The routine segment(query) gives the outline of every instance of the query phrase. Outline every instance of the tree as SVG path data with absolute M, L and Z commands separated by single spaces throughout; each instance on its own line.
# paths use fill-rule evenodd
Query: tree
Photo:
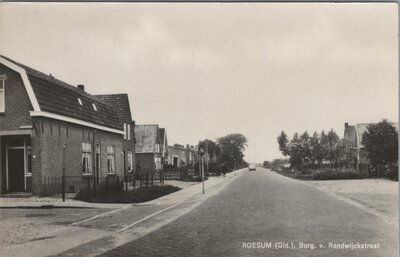
M 289 147 L 289 152 L 290 154 L 289 161 L 292 167 L 299 167 L 302 163 L 302 151 L 301 140 L 297 132 L 296 132 L 290 142 Z
M 279 136 L 278 136 L 277 140 L 279 145 L 279 149 L 285 157 L 290 155 L 289 152 L 288 143 L 289 141 L 287 136 L 283 130 Z
M 233 167 L 237 164 L 240 164 L 245 163 L 243 159 L 244 155 L 244 151 L 247 146 L 247 141 L 246 137 L 241 134 L 236 133 L 238 134 L 232 134 L 222 137 L 217 140 L 218 145 L 221 150 L 219 158 L 219 161 L 223 163 L 229 163 L 230 166 Z
M 367 126 L 367 130 L 363 133 L 362 138 L 362 145 L 364 145 L 367 157 L 375 167 L 378 165 L 382 165 L 396 163 L 398 159 L 398 133 L 395 127 L 391 124 L 385 119 L 381 121 L 381 122 Z
M 315 131 L 312 136 L 310 141 L 311 147 L 311 157 L 312 163 L 314 163 L 316 162 L 320 164 L 321 163 L 323 159 L 323 155 L 320 142 L 320 137 L 316 131 Z
M 311 139 L 307 131 L 306 131 L 300 136 L 301 144 L 301 153 L 302 163 L 309 163 L 311 162 L 312 154 L 311 143 Z
M 335 163 L 337 159 L 337 154 L 336 152 L 340 139 L 339 137 L 333 129 L 332 129 L 326 135 L 325 131 L 323 131 L 321 133 L 320 143 L 321 147 L 321 153 L 323 157 L 323 160 L 329 161 L 331 163 Z
M 200 145 L 204 145 L 206 148 L 211 159 L 212 158 L 217 157 L 220 153 L 220 148 L 218 144 L 217 146 L 217 143 L 209 139 L 205 139 L 205 140 L 199 142 Z

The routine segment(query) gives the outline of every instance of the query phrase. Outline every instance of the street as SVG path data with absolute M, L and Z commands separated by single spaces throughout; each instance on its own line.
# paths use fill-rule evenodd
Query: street
M 231 183 L 220 193 L 206 200 L 203 204 L 172 222 L 157 230 L 105 253 L 100 256 L 361 256 L 397 256 L 397 231 L 377 217 L 345 202 L 337 200 L 331 196 L 297 181 L 289 179 L 262 168 L 257 168 L 257 171 L 246 172 Z M 378 245 L 379 249 L 336 249 L 343 243 L 353 243 Z M 264 246 L 269 247 L 268 242 L 272 243 L 270 249 L 262 248 L 257 249 L 251 246 L 252 242 L 267 242 Z M 295 249 L 275 249 L 276 245 L 284 247 L 295 247 Z M 298 249 L 302 246 L 313 249 Z
M 206 195 L 201 194 L 201 182 L 170 195 L 141 204 L 116 205 L 114 209 L 106 205 L 100 205 L 95 208 L 14 209 L 8 208 L 0 210 L 0 219 L 4 230 L 0 234 L 2 243 L 0 252 L 1 256 L 82 256 L 228 256 L 381 256 L 388 257 L 397 255 L 397 220 L 383 218 L 386 212 L 375 212 L 366 206 L 314 187 L 315 182 L 307 182 L 295 180 L 279 175 L 269 170 L 258 167 L 256 171 L 241 170 L 236 173 L 229 173 L 224 177 L 212 177 L 206 181 Z M 345 246 L 350 247 L 375 247 L 378 249 L 338 249 Z M 353 185 L 367 181 L 358 182 L 354 180 Z

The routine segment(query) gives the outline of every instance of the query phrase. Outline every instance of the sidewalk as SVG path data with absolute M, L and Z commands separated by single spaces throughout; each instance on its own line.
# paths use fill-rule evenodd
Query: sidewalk
M 68 198 L 63 203 L 61 197 L 40 197 L 34 196 L 23 198 L 0 197 L 0 209 L 5 208 L 92 208 L 113 209 L 117 209 L 132 206 L 130 205 L 155 204 L 167 203 L 170 201 L 176 201 L 173 198 L 183 199 L 190 196 L 194 193 L 201 192 L 202 182 L 196 182 L 166 181 L 166 185 L 172 185 L 184 188 L 179 191 L 148 202 L 138 203 L 119 204 L 109 203 L 92 203 L 84 202 Z M 219 181 L 224 177 L 208 177 L 210 178 L 204 182 L 206 187 L 211 187 L 219 183 Z M 228 177 L 233 176 L 234 171 L 225 175 Z
M 31 256 L 40 257 L 57 255 L 80 256 L 94 256 L 99 253 L 135 239 L 160 228 L 192 210 L 210 197 L 216 194 L 245 171 L 240 169 L 235 177 L 233 172 L 223 177 L 210 177 L 205 183 L 205 194 L 202 194 L 202 183 L 198 183 L 171 194 L 145 203 L 116 205 L 112 204 L 90 204 L 72 200 L 64 203 L 59 203 L 50 198 L 38 198 L 35 204 L 38 206 L 51 203 L 56 206 L 81 206 L 93 207 L 93 209 L 50 210 L 53 216 L 31 217 L 32 210 L 18 209 L 19 217 L 11 216 L 16 210 L 0 210 L 4 214 L 2 222 L 6 229 L 0 232 L 0 238 L 7 238 L 7 243 L 0 248 L 0 256 L 4 257 L 21 256 Z M 29 202 L 1 201 L 1 206 L 28 206 Z M 102 226 L 103 223 L 109 223 L 114 226 Z M 112 206 L 112 210 L 99 209 Z M 120 224 L 124 225 L 121 230 Z M 89 217 L 88 212 L 92 213 Z M 59 222 L 64 220 L 68 222 Z

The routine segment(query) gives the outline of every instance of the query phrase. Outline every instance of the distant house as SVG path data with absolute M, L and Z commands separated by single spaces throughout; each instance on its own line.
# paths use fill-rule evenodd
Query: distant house
M 375 124 L 373 123 L 359 123 L 355 125 L 350 125 L 347 123 L 345 123 L 344 138 L 346 146 L 349 147 L 355 151 L 356 151 L 357 161 L 357 166 L 359 170 L 363 164 L 368 164 L 368 160 L 365 152 L 364 147 L 362 144 L 362 138 L 365 131 L 367 131 L 367 127 L 372 124 Z M 398 127 L 398 123 L 390 123 L 397 128 Z
M 161 163 L 162 168 L 160 169 L 163 169 L 168 159 L 168 144 L 167 133 L 165 128 L 159 128 L 160 140 L 161 161 Z
M 168 146 L 168 164 L 175 167 L 194 166 L 196 161 L 196 151 L 195 147 L 187 145 L 186 147 L 182 145 L 176 144 L 172 145 L 174 146 Z
M 122 155 L 124 160 L 123 162 L 124 166 L 123 168 L 128 174 L 134 172 L 135 166 L 135 140 L 134 131 L 135 123 L 132 119 L 129 102 L 128 94 L 111 94 L 107 95 L 95 95 L 96 97 L 114 107 L 120 123 L 123 124 L 124 136 L 122 147 Z
M 0 55 L 0 187 L 1 193 L 21 192 L 31 192 L 35 195 L 46 194 L 49 187 L 55 187 L 59 189 L 64 166 L 66 178 L 68 183 L 67 192 L 76 192 L 85 180 L 99 183 L 102 178 L 122 176 L 127 172 L 126 165 L 129 159 L 124 159 L 124 153 L 134 153 L 134 124 L 130 115 L 129 105 L 127 95 L 114 96 L 95 96 L 86 92 L 83 85 L 73 86 L 69 84 L 5 57 Z
M 142 177 L 144 177 L 147 183 L 154 180 L 156 171 L 160 172 L 162 168 L 161 156 L 161 139 L 160 135 L 159 126 L 155 124 L 148 125 L 135 125 L 136 149 L 136 158 L 137 166 L 140 170 Z

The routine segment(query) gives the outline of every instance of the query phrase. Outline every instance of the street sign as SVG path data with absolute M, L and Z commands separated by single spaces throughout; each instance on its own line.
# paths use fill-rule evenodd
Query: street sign
M 200 156 L 204 156 L 205 152 L 205 148 L 204 145 L 199 145 L 199 147 L 198 151 Z

